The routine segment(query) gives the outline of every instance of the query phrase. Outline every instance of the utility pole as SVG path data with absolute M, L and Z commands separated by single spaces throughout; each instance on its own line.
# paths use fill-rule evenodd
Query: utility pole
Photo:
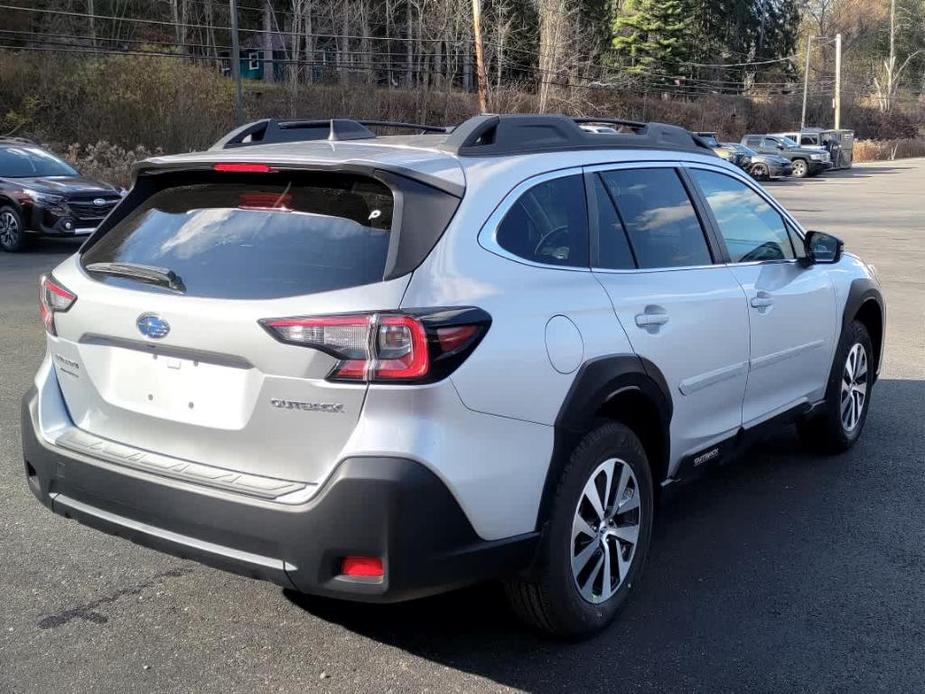
M 841 33 L 837 33 L 835 39 L 836 50 L 835 61 L 835 80 L 834 103 L 834 127 L 836 130 L 840 129 L 841 115 L 841 59 L 842 37 Z
M 95 48 L 97 43 L 96 37 L 95 14 L 95 9 L 94 0 L 87 0 L 87 6 L 91 39 L 93 47 Z
M 809 72 L 811 51 L 813 36 L 810 35 L 807 39 L 806 54 L 804 76 L 804 85 L 800 131 L 802 132 L 805 127 L 807 106 Z
M 235 122 L 236 126 L 242 125 L 244 120 L 240 62 L 240 49 L 238 31 L 238 21 L 237 4 L 236 0 L 229 0 L 231 24 L 231 30 L 232 52 L 231 60 L 232 64 L 232 74 L 235 85 Z
M 488 109 L 487 98 L 487 79 L 484 65 L 482 35 L 481 32 L 481 0 L 472 0 L 473 28 L 473 33 L 475 42 L 476 62 L 477 79 L 480 113 L 486 113 Z

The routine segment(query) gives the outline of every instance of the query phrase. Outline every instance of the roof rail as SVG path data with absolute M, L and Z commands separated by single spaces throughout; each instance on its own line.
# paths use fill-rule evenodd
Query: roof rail
M 458 156 L 495 156 L 576 150 L 612 149 L 641 149 L 682 150 L 704 154 L 713 154 L 711 147 L 698 136 L 679 126 L 660 123 L 648 123 L 608 117 L 572 117 L 548 114 L 516 114 L 502 115 L 484 114 L 473 117 L 454 127 L 435 126 L 389 121 L 361 121 L 345 119 L 317 120 L 287 120 L 265 119 L 242 126 L 226 135 L 212 146 L 212 151 L 263 144 L 319 140 L 338 141 L 374 139 L 378 136 L 368 128 L 377 127 L 412 130 L 422 133 L 446 133 L 444 141 L 431 145 Z M 590 132 L 580 126 L 589 124 L 619 126 L 620 132 Z
M 484 115 L 473 117 L 456 127 L 439 147 L 461 156 L 494 156 L 577 150 L 611 149 L 616 148 L 682 150 L 704 154 L 714 154 L 709 146 L 699 138 L 680 126 L 658 123 L 645 123 L 612 118 L 573 118 L 562 115 Z M 589 122 L 627 127 L 633 132 L 601 133 L 588 132 L 579 126 Z
M 230 132 L 214 144 L 210 149 L 217 150 L 271 143 L 321 140 L 338 141 L 376 138 L 376 134 L 368 127 L 379 127 L 412 130 L 422 133 L 446 133 L 449 129 L 445 127 L 390 121 L 337 119 L 321 120 L 288 120 L 264 119 L 244 125 Z

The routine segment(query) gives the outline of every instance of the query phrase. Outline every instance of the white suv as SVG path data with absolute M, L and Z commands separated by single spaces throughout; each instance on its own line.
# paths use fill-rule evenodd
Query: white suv
M 574 638 L 592 633 L 610 622 L 643 569 L 659 490 L 739 451 L 766 425 L 795 420 L 807 439 L 828 452 L 851 447 L 863 428 L 882 354 L 884 305 L 872 270 L 829 235 L 805 231 L 765 191 L 683 129 L 665 125 L 541 115 L 477 116 L 450 130 L 379 138 L 357 121 L 254 123 L 230 134 L 208 152 L 151 159 L 139 167 L 133 190 L 79 251 L 43 279 L 41 307 L 48 353 L 23 404 L 23 448 L 29 484 L 38 498 L 56 513 L 158 549 L 310 593 L 363 601 L 401 601 L 485 579 L 505 578 L 514 609 L 540 629 Z

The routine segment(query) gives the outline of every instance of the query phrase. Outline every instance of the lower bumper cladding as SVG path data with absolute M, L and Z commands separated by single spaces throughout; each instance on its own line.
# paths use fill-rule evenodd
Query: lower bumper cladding
M 224 490 L 193 488 L 187 481 L 159 478 L 145 471 L 125 468 L 40 442 L 35 425 L 36 393 L 34 389 L 23 398 L 22 414 L 23 454 L 29 486 L 38 499 L 57 514 L 148 547 L 233 572 L 270 581 L 301 592 L 369 602 L 392 602 L 415 598 L 518 572 L 531 563 L 538 537 L 534 533 L 490 542 L 479 538 L 451 493 L 436 475 L 418 462 L 392 457 L 355 457 L 342 461 L 328 480 L 307 503 L 295 506 L 234 495 Z M 345 566 L 353 566 L 358 556 L 370 565 L 381 561 L 381 571 L 366 575 L 345 575 Z

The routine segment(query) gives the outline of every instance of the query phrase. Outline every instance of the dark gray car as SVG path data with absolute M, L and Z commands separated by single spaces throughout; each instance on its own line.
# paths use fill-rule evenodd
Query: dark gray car
M 754 178 L 761 180 L 790 176 L 793 168 L 790 160 L 778 154 L 761 154 L 744 145 L 737 143 L 723 143 L 722 146 L 734 151 L 748 161 L 748 165 L 744 168 Z
M 793 169 L 791 174 L 795 177 L 800 178 L 817 175 L 831 167 L 831 159 L 828 152 L 802 147 L 788 137 L 763 134 L 746 134 L 740 142 L 761 154 L 772 154 L 779 155 L 791 161 Z

